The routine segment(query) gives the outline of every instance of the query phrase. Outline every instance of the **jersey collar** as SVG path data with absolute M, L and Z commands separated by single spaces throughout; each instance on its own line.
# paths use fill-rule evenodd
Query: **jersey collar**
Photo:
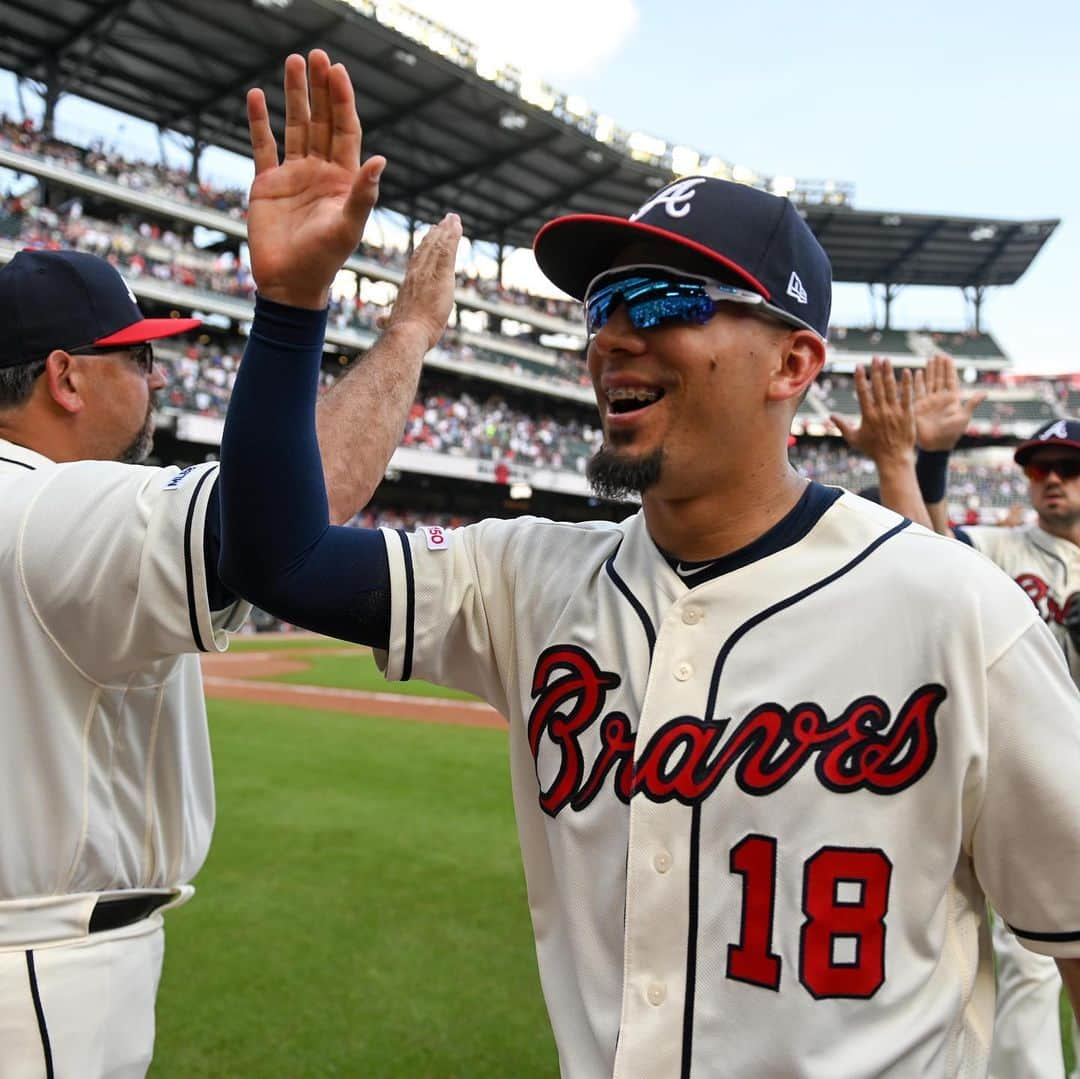
M 4 439 L 0 437 L 0 465 L 9 465 L 22 466 L 27 469 L 34 470 L 55 463 L 45 456 L 27 448 Z

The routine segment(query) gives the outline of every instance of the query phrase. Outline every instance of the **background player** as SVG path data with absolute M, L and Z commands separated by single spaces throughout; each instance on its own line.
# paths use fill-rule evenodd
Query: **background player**
M 154 1047 L 154 1005 L 163 954 L 162 912 L 189 899 L 191 878 L 205 859 L 214 817 L 214 795 L 198 651 L 222 650 L 248 610 L 218 580 L 219 517 L 216 462 L 181 470 L 137 466 L 151 447 L 153 398 L 165 383 L 149 342 L 191 329 L 195 320 L 144 319 L 122 277 L 103 259 L 76 252 L 21 252 L 0 273 L 0 309 L 5 329 L 0 348 L 0 676 L 3 688 L 0 806 L 0 1075 L 132 1077 L 145 1073 Z M 390 452 L 401 430 L 374 417 L 357 427 L 354 396 L 370 397 L 385 376 L 419 347 L 407 334 L 388 333 L 319 405 L 318 441 L 334 458 L 326 473 L 334 520 L 347 520 L 372 494 L 349 466 L 358 439 L 376 454 Z M 428 268 L 420 257 L 410 265 L 395 307 L 396 318 L 446 322 L 450 301 L 427 288 Z M 377 195 L 377 172 L 370 168 L 349 207 L 361 227 Z M 325 161 L 319 195 L 331 199 L 336 177 Z
M 1080 852 L 1080 795 L 1071 775 L 1080 764 L 1080 702 L 1051 639 L 1025 599 L 986 562 L 877 506 L 800 479 L 786 463 L 787 430 L 800 397 L 823 363 L 831 275 L 824 254 L 788 201 L 723 181 L 690 176 L 655 194 L 629 221 L 585 215 L 552 223 L 537 237 L 537 260 L 558 285 L 586 299 L 590 366 L 606 439 L 590 470 L 599 489 L 640 491 L 644 509 L 622 524 L 567 525 L 527 518 L 406 534 L 330 528 L 312 442 L 322 310 L 334 271 L 317 239 L 332 217 L 296 200 L 278 207 L 281 247 L 251 250 L 255 279 L 292 307 L 296 341 L 305 334 L 306 356 L 281 357 L 263 330 L 263 300 L 232 400 L 223 446 L 223 577 L 279 616 L 377 646 L 390 677 L 419 675 L 481 693 L 509 718 L 514 796 L 542 978 L 564 1075 L 957 1075 L 984 1071 L 993 991 L 988 950 L 979 946 L 986 891 L 1031 947 L 1058 956 L 1079 998 L 1080 912 L 1073 865 Z M 291 161 L 278 166 L 260 93 L 248 99 L 257 173 L 254 187 L 287 184 Z M 335 157 L 337 133 L 355 130 L 347 73 L 333 69 L 335 139 L 318 156 Z M 286 63 L 287 132 L 305 128 L 302 59 Z M 459 224 L 450 216 L 428 236 L 448 277 Z M 1012 807 L 1038 791 L 1038 808 L 1018 819 Z M 419 367 L 400 369 L 408 402 Z M 363 462 L 378 476 L 387 458 Z
M 955 365 L 950 357 L 939 353 L 914 380 L 914 394 L 900 394 L 890 367 L 875 359 L 873 367 L 875 394 L 865 391 L 871 380 L 862 368 L 855 373 L 862 418 L 858 428 L 832 417 L 850 446 L 872 456 L 889 483 L 882 483 L 882 503 L 902 513 L 931 517 L 942 532 L 951 535 L 944 495 L 949 453 L 964 433 L 983 394 L 961 395 Z M 1055 451 L 1042 438 L 1053 438 L 1068 446 L 1069 420 L 1047 425 L 1017 451 L 1018 463 L 1043 458 L 1042 466 L 1028 465 L 1032 504 L 1047 506 L 1047 521 L 1040 510 L 1040 527 L 957 528 L 956 536 L 979 548 L 1020 583 L 1058 639 L 1075 673 L 1075 645 L 1065 622 L 1070 573 L 1076 581 L 1077 542 L 1053 533 L 1080 534 L 1080 498 L 1075 498 L 1070 514 L 1061 476 L 1045 471 L 1053 461 L 1061 472 L 1080 474 L 1080 444 Z M 1059 1015 L 1061 982 L 1056 963 L 1023 947 L 999 917 L 993 922 L 993 940 L 997 963 L 997 995 L 990 1074 L 994 1079 L 1059 1079 L 1064 1071 Z M 915 467 L 917 441 L 921 482 L 933 501 L 928 509 L 919 490 Z M 1047 576 L 1056 582 L 1059 599 L 1048 596 Z

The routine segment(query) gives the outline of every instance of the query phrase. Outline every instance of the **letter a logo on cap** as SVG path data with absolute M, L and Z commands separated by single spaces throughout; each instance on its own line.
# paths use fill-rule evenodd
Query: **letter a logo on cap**
M 1064 420 L 1060 420 L 1044 431 L 1039 436 L 1040 440 L 1058 439 L 1067 440 L 1069 436 L 1067 425 Z
M 787 287 L 786 293 L 800 303 L 804 305 L 808 303 L 808 297 L 804 286 L 796 272 L 792 270 Z
M 632 222 L 640 219 L 657 206 L 663 205 L 669 216 L 679 218 L 687 216 L 691 209 L 690 204 L 695 194 L 694 188 L 706 181 L 705 176 L 678 181 L 669 185 L 650 199 L 627 219 Z

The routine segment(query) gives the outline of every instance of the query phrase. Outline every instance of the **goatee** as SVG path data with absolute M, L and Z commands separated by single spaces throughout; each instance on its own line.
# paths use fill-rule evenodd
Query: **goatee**
M 143 463 L 149 455 L 153 445 L 153 412 L 154 404 L 152 400 L 148 405 L 147 411 L 143 426 L 132 441 L 117 459 L 120 463 L 139 464 Z
M 663 461 L 663 449 L 657 449 L 643 456 L 634 456 L 618 453 L 605 443 L 587 463 L 586 475 L 598 497 L 614 501 L 621 501 L 634 494 L 640 495 L 656 484 L 661 476 Z

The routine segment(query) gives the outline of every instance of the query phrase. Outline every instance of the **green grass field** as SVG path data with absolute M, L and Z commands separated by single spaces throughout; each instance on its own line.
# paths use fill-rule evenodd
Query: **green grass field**
M 355 655 L 313 655 L 304 659 L 311 665 L 308 670 L 270 676 L 269 680 L 287 683 L 316 685 L 333 688 L 395 693 L 407 696 L 422 696 L 474 700 L 469 694 L 439 686 L 418 679 L 395 683 L 387 683 L 370 653 L 358 651 Z
M 503 733 L 312 712 L 255 704 L 213 701 L 210 706 L 220 809 L 214 843 L 194 902 L 168 916 L 167 953 L 159 1004 L 154 1079 L 300 1077 L 553 1077 L 558 1067 L 539 986 L 514 826 Z

